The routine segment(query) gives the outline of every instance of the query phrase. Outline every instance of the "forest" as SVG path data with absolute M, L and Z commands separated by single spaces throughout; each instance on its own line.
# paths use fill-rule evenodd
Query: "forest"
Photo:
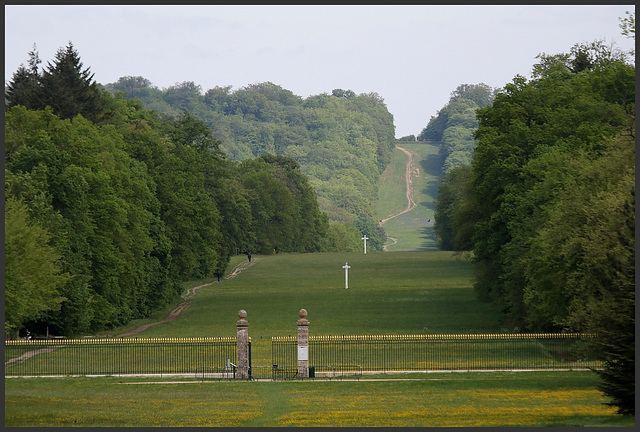
M 363 233 L 375 240 L 372 249 L 385 242 L 373 219 L 377 177 L 384 168 L 393 145 L 393 120 L 379 96 L 340 91 L 302 99 L 269 82 L 232 93 L 216 88 L 188 106 L 190 84 L 184 84 L 161 92 L 166 105 L 180 107 L 159 111 L 121 90 L 110 91 L 95 81 L 89 67 L 85 67 L 71 42 L 43 69 L 35 46 L 29 54 L 27 66 L 21 66 L 5 89 L 5 333 L 18 334 L 19 330 L 73 336 L 110 328 L 144 317 L 174 301 L 180 292 L 180 281 L 209 277 L 224 271 L 232 254 L 359 250 Z M 206 111 L 220 125 L 214 130 L 190 112 L 198 113 L 199 103 L 218 109 Z M 140 80 L 127 78 L 119 81 L 120 86 Z M 142 86 L 135 91 L 154 93 L 154 89 Z M 222 139 L 225 133 L 233 133 L 234 140 Z M 272 143 L 266 147 L 252 148 L 256 143 Z
M 271 82 L 253 84 L 233 91 L 231 86 L 217 87 L 205 91 L 193 82 L 186 81 L 160 90 L 144 77 L 122 77 L 117 82 L 105 85 L 105 89 L 114 94 L 122 93 L 126 98 L 140 99 L 145 107 L 167 115 L 179 115 L 186 111 L 211 128 L 212 137 L 220 143 L 220 148 L 230 160 L 241 161 L 267 154 L 290 157 L 300 164 L 300 169 L 316 192 L 321 210 L 326 213 L 333 226 L 345 240 L 343 249 L 356 250 L 360 237 L 368 235 L 372 250 L 382 250 L 386 237 L 376 220 L 377 183 L 380 175 L 389 162 L 395 139 L 395 126 L 383 100 L 377 93 L 357 94 L 349 90 L 335 89 L 331 92 L 302 98 Z
M 574 45 L 569 53 L 553 55 L 541 54 L 529 80 L 519 75 L 495 94 L 490 104 L 475 109 L 478 126 L 469 132 L 475 143 L 469 164 L 452 164 L 441 180 L 436 210 L 436 232 L 440 248 L 470 254 L 474 264 L 474 287 L 479 298 L 493 305 L 503 318 L 504 327 L 516 331 L 581 332 L 599 334 L 598 341 L 590 349 L 598 350 L 606 361 L 604 389 L 614 400 L 621 414 L 634 413 L 635 296 L 635 67 L 628 55 L 600 41 Z M 438 116 L 423 130 L 422 137 L 441 140 L 446 148 L 446 133 L 436 133 L 448 124 Z M 454 97 L 444 112 L 450 112 L 456 101 Z

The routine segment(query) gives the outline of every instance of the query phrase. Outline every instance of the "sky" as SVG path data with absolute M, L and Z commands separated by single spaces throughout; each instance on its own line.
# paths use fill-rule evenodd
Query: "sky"
M 54 60 L 56 52 L 72 42 L 85 68 L 89 67 L 97 83 L 108 84 L 127 76 L 142 76 L 161 90 L 188 80 L 200 86 L 203 93 L 214 87 L 232 86 L 232 91 L 255 83 L 271 82 L 304 98 L 338 89 L 351 90 L 356 93 L 378 93 L 395 119 L 396 137 L 418 135 L 448 102 L 453 91 L 462 84 L 485 84 L 493 88 L 501 88 L 517 75 L 529 78 L 538 54 L 568 53 L 574 44 L 603 40 L 625 51 L 633 50 L 635 42 L 623 36 L 619 25 L 626 12 L 636 10 L 632 4 L 614 5 L 421 5 L 342 6 L 338 5 L 236 5 L 162 5 L 140 6 L 114 5 L 5 5 L 5 84 L 21 64 L 27 65 L 28 55 L 35 44 L 43 66 Z

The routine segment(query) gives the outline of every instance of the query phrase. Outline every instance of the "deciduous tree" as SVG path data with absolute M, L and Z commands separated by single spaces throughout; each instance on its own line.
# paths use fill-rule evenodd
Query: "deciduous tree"
M 4 264 L 5 333 L 18 331 L 25 322 L 39 318 L 46 311 L 59 310 L 62 302 L 67 299 L 61 295 L 62 288 L 70 276 L 62 270 L 61 255 L 51 243 L 51 234 L 30 216 L 27 204 L 12 196 L 5 199 L 5 255 Z

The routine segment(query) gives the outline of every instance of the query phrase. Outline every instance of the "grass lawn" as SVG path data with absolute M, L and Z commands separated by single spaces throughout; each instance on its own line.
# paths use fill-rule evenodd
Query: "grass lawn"
M 139 378 L 13 378 L 5 380 L 5 426 L 99 427 L 103 426 L 140 427 L 163 426 L 167 427 L 198 426 L 235 427 L 242 426 L 295 427 L 336 426 L 348 427 L 365 426 L 408 427 L 419 426 L 634 426 L 634 418 L 617 416 L 612 408 L 602 405 L 607 400 L 595 389 L 596 376 L 589 372 L 534 372 L 494 373 L 448 373 L 391 375 L 363 378 L 359 381 L 332 381 L 246 382 L 178 380 Z
M 384 219 L 403 210 L 407 207 L 407 200 L 405 194 L 406 188 L 405 173 L 406 165 L 408 158 L 406 154 L 397 148 L 392 151 L 390 163 L 382 174 L 379 182 L 378 189 L 377 214 L 379 220 Z
M 358 381 L 327 380 L 275 382 L 268 380 L 246 382 L 228 381 L 198 381 L 194 378 L 107 377 L 97 378 L 5 378 L 5 426 L 327 426 L 633 426 L 635 419 L 618 416 L 613 409 L 602 404 L 607 400 L 597 389 L 598 377 L 592 372 L 555 372 L 527 372 L 441 373 L 364 376 Z M 476 300 L 472 287 L 471 262 L 448 252 L 428 251 L 420 252 L 294 254 L 255 256 L 250 265 L 244 256 L 234 257 L 230 271 L 238 265 L 245 269 L 235 277 L 200 288 L 190 300 L 187 308 L 176 320 L 148 327 L 139 337 L 235 336 L 239 309 L 247 310 L 254 367 L 271 366 L 271 336 L 295 336 L 299 309 L 307 308 L 311 335 L 489 333 L 502 332 L 496 316 L 488 306 Z M 108 333 L 116 335 L 153 320 L 143 320 Z M 344 263 L 349 262 L 349 289 L 344 289 Z M 206 280 L 184 284 L 185 290 L 212 281 Z
M 186 312 L 176 320 L 156 325 L 139 334 L 140 337 L 178 337 L 235 336 L 238 310 L 247 310 L 254 365 L 270 365 L 270 343 L 272 336 L 296 336 L 298 313 L 301 308 L 307 309 L 311 335 L 405 334 L 466 333 L 493 333 L 501 331 L 496 316 L 487 305 L 476 300 L 471 283 L 471 262 L 448 252 L 426 252 L 287 254 L 254 256 L 250 267 L 234 278 L 199 289 Z M 344 263 L 349 262 L 349 288 L 345 289 Z

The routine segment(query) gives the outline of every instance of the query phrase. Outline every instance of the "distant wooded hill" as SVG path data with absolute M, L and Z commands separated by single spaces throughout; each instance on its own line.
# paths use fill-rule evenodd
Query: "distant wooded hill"
M 122 92 L 128 98 L 139 98 L 146 108 L 177 116 L 186 111 L 211 128 L 213 138 L 220 141 L 220 148 L 230 159 L 240 161 L 266 154 L 283 155 L 295 159 L 317 193 L 319 205 L 331 221 L 356 227 L 358 232 L 369 236 L 372 250 L 381 250 L 385 235 L 375 222 L 376 212 L 377 183 L 380 175 L 390 160 L 390 153 L 394 146 L 395 126 L 383 99 L 377 93 L 357 94 L 349 90 L 335 89 L 331 92 L 303 98 L 271 82 L 255 84 L 233 91 L 230 86 L 218 87 L 204 91 L 200 86 L 188 81 L 160 90 L 144 77 L 122 77 L 117 82 L 104 86 L 113 93 Z
M 16 335 L 24 328 L 44 335 L 46 329 L 69 336 L 102 329 L 147 316 L 174 300 L 181 290 L 180 281 L 212 277 L 226 268 L 231 256 L 240 253 L 359 251 L 363 234 L 369 238 L 369 249 L 380 249 L 385 238 L 374 219 L 378 177 L 387 163 L 394 139 L 393 120 L 380 96 L 339 90 L 303 99 L 269 82 L 232 92 L 227 88 L 216 88 L 203 94 L 190 82 L 160 91 L 141 78 L 123 79 L 109 90 L 94 81 L 90 68 L 85 68 L 71 42 L 43 69 L 36 47 L 29 53 L 28 66 L 21 65 L 5 88 L 5 331 Z

